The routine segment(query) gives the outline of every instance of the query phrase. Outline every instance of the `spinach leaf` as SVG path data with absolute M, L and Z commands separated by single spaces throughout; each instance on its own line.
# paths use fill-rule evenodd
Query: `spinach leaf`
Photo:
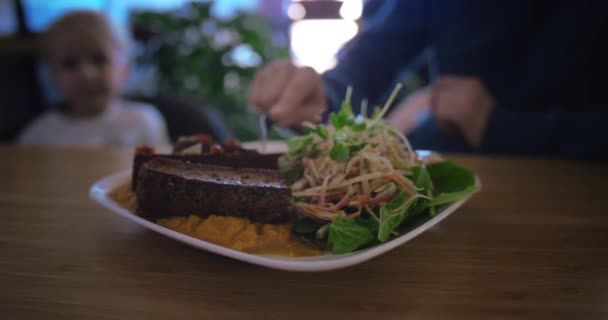
M 287 144 L 288 148 L 288 153 L 293 154 L 299 153 L 305 150 L 313 141 L 313 137 L 310 135 L 306 135 L 302 136 L 297 136 L 292 138 L 288 140 Z
M 363 149 L 364 145 L 364 144 L 359 143 L 355 143 L 353 144 L 349 144 L 348 147 L 351 154 L 358 152 Z
M 476 186 L 469 186 L 462 190 L 457 192 L 441 193 L 434 196 L 432 201 L 428 202 L 430 206 L 436 206 L 445 204 L 455 202 L 464 198 L 478 191 L 480 187 Z
M 374 235 L 365 227 L 360 225 L 353 219 L 345 220 L 341 217 L 338 217 L 338 219 L 330 224 L 328 238 L 328 242 L 332 248 L 332 251 L 337 254 L 352 252 L 374 241 Z
M 307 156 L 310 158 L 316 158 L 321 154 L 320 150 L 318 150 L 313 144 L 312 149 L 311 147 Z
M 422 188 L 421 192 L 425 194 L 426 194 L 426 191 L 431 189 L 432 187 L 432 182 L 431 177 L 427 169 L 421 166 L 411 167 L 410 169 L 412 173 L 412 180 L 414 183 L 418 188 Z
M 365 122 L 359 122 L 361 123 L 356 123 L 352 125 L 352 130 L 356 132 L 361 132 L 365 131 L 366 127 L 367 127 Z
M 450 203 L 464 198 L 473 193 L 477 192 L 479 188 L 476 184 L 474 175 L 470 171 L 455 164 L 451 161 L 445 161 L 440 163 L 429 165 L 427 169 L 431 177 L 432 183 L 434 187 L 433 194 L 433 200 L 429 202 L 429 206 L 435 206 Z
M 332 126 L 333 126 L 336 128 L 342 128 L 344 125 L 345 124 L 341 118 L 339 118 L 337 114 L 336 114 L 333 113 L 329 115 L 329 120 Z
M 290 185 L 296 182 L 300 177 L 302 175 L 300 170 L 293 168 L 295 169 L 290 169 L 284 173 L 284 177 L 287 184 Z
M 341 113 L 335 114 L 330 114 L 330 121 L 333 126 L 337 129 L 341 129 L 350 124 L 352 121 L 349 116 L 345 113 L 339 112 Z
M 354 116 L 351 105 L 348 101 L 343 101 L 341 105 L 341 109 L 339 113 L 348 116 L 349 118 Z
M 475 185 L 475 177 L 470 171 L 457 165 L 451 161 L 445 161 L 427 166 L 427 169 L 435 189 L 434 190 L 436 194 L 443 193 L 458 192 Z
M 404 220 L 407 216 L 410 205 L 405 205 L 409 198 L 407 194 L 401 192 L 398 196 L 386 204 L 380 207 L 380 222 L 378 236 L 378 240 L 385 243 L 389 239 L 391 234 Z
M 326 138 L 327 140 L 327 130 L 321 125 L 317 125 L 317 126 L 314 131 L 318 136 L 325 140 Z
M 379 223 L 374 219 L 370 217 L 368 218 L 359 217 L 355 218 L 355 220 L 358 224 L 366 228 L 374 235 L 378 234 L 379 227 Z
M 434 217 L 436 214 L 436 208 L 435 206 L 431 206 L 429 209 L 429 213 L 431 217 Z
M 418 166 L 410 168 L 412 172 L 412 180 L 417 187 L 423 189 L 418 192 L 431 197 L 432 194 L 432 183 L 430 175 L 425 167 Z M 416 215 L 424 211 L 428 206 L 429 200 L 425 199 L 417 199 L 412 207 L 411 212 L 412 215 Z
M 398 209 L 403 206 L 403 204 L 407 201 L 408 197 L 406 193 L 402 192 L 400 192 L 397 196 L 387 203 L 385 204 L 385 208 L 390 211 L 394 211 Z
M 342 103 L 340 112 L 336 114 L 334 113 L 330 114 L 330 123 L 337 129 L 341 129 L 346 126 L 350 126 L 354 124 L 354 115 L 352 111 L 352 108 L 349 103 L 345 101 Z
M 344 161 L 348 160 L 349 154 L 349 147 L 342 143 L 336 143 L 332 148 L 330 151 L 330 155 L 331 159 L 339 161 Z
M 314 221 L 310 219 L 301 219 L 303 220 L 298 220 L 294 225 L 293 229 L 295 233 L 300 235 L 313 233 L 314 232 L 319 228 L 318 224 Z

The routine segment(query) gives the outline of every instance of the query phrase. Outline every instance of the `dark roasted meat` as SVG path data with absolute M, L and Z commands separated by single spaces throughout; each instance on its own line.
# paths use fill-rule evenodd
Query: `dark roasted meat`
M 290 201 L 290 190 L 279 171 L 275 170 L 244 168 L 236 169 L 232 167 L 189 163 L 161 158 L 157 158 L 143 164 L 139 170 L 137 188 L 138 214 L 149 219 L 155 219 L 169 216 L 194 214 L 204 217 L 212 214 L 243 217 L 255 222 L 266 223 L 277 223 L 289 221 L 293 210 Z
M 137 184 L 137 176 L 141 165 L 154 159 L 164 159 L 177 160 L 194 163 L 206 164 L 232 167 L 237 168 L 277 169 L 277 161 L 280 154 L 260 154 L 254 151 L 246 150 L 242 151 L 234 151 L 229 153 L 219 154 L 213 154 L 209 153 L 192 155 L 166 154 L 136 153 L 134 157 L 132 176 L 132 190 L 136 190 Z

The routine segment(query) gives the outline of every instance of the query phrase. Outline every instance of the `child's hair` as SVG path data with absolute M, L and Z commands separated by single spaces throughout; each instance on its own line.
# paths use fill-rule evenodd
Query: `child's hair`
M 44 33 L 42 43 L 43 55 L 48 60 L 52 60 L 54 56 L 54 51 L 57 46 L 58 40 L 67 35 L 74 34 L 78 32 L 93 32 L 104 37 L 123 54 L 128 56 L 131 42 L 126 30 L 115 25 L 102 13 L 90 10 L 76 10 L 66 14 L 51 24 Z

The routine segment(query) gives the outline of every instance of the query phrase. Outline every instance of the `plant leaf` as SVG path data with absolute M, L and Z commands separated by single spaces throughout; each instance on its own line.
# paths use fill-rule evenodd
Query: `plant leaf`
M 341 105 L 341 109 L 339 113 L 348 116 L 349 118 L 354 116 L 350 102 L 346 101 L 343 101 Z
M 390 211 L 394 211 L 400 207 L 407 201 L 408 196 L 404 192 L 400 192 L 397 196 L 387 203 L 385 204 L 385 208 Z
M 325 140 L 326 138 L 327 140 L 327 131 L 322 125 L 318 125 L 315 129 L 314 132 L 320 137 Z
M 353 131 L 357 132 L 361 132 L 365 131 L 366 127 L 367 127 L 365 122 L 359 122 L 361 123 L 356 123 L 353 125 L 352 126 Z
M 290 169 L 284 173 L 284 177 L 287 184 L 290 185 L 294 183 L 300 178 L 301 174 L 300 170 L 294 169 Z
M 418 166 L 410 168 L 412 172 L 412 180 L 417 187 L 423 189 L 419 191 L 419 192 L 428 196 L 432 196 L 432 181 L 430 175 L 425 167 Z M 418 214 L 424 211 L 428 206 L 429 201 L 425 199 L 417 199 L 413 205 L 411 210 L 411 214 L 414 215 Z
M 478 191 L 479 187 L 476 185 L 475 178 L 471 171 L 457 165 L 451 161 L 445 161 L 439 163 L 427 166 L 427 169 L 431 178 L 434 189 L 433 190 L 433 200 L 429 202 L 429 206 L 436 206 L 454 202 L 464 198 Z
M 349 154 L 349 148 L 344 144 L 340 143 L 336 143 L 332 148 L 330 151 L 330 155 L 331 159 L 339 161 L 344 161 L 348 160 Z
M 294 225 L 294 232 L 301 235 L 304 234 L 309 234 L 314 232 L 319 228 L 318 224 L 314 221 L 310 219 L 301 219 L 303 220 L 298 220 Z
M 358 152 L 363 149 L 364 145 L 359 143 L 354 143 L 356 144 L 350 144 L 348 147 L 351 154 Z
M 441 193 L 434 196 L 432 201 L 429 202 L 429 206 L 436 206 L 450 203 L 455 202 L 464 198 L 478 191 L 480 187 L 476 186 L 469 186 L 463 190 L 455 192 Z
M 457 165 L 451 161 L 445 161 L 427 166 L 427 169 L 432 181 L 434 188 L 434 193 L 437 194 L 443 193 L 458 192 L 475 185 L 475 177 L 470 171 Z
M 385 242 L 389 239 L 391 234 L 403 221 L 407 216 L 408 210 L 411 205 L 404 206 L 409 197 L 402 191 L 398 196 L 386 204 L 380 207 L 380 223 L 379 227 L 378 238 L 381 242 Z
M 334 253 L 339 254 L 352 252 L 374 241 L 374 235 L 365 227 L 360 225 L 353 219 L 349 220 L 345 220 L 341 217 L 338 217 L 338 219 L 330 224 L 329 230 L 328 241 Z
M 297 136 L 292 138 L 288 140 L 287 144 L 288 148 L 288 152 L 292 154 L 299 153 L 305 150 L 313 141 L 313 137 L 309 135 L 305 135 L 303 136 Z
M 373 235 L 377 234 L 379 229 L 379 222 L 370 217 L 368 218 L 359 217 L 355 218 L 355 220 L 358 224 L 368 229 L 372 234 Z
M 354 124 L 354 117 L 351 106 L 348 102 L 343 102 L 340 112 L 336 114 L 330 114 L 330 123 L 337 129 L 341 129 L 347 126 Z
M 341 112 L 337 114 L 331 114 L 330 117 L 330 121 L 333 126 L 337 129 L 341 129 L 347 125 L 349 124 L 349 117 L 345 114 Z

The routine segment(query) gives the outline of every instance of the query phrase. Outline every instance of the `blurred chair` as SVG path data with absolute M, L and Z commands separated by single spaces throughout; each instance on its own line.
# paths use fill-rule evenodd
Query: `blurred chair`
M 150 97 L 141 95 L 130 95 L 125 98 L 132 100 L 147 103 L 155 106 L 163 116 L 167 124 L 170 137 L 173 142 L 180 136 L 185 136 L 200 133 L 210 134 L 216 141 L 223 142 L 227 139 L 235 136 L 223 117 L 219 112 L 210 106 L 190 98 L 176 97 L 166 96 L 162 95 Z
M 36 78 L 35 67 L 36 62 L 34 57 L 25 55 L 10 55 L 0 54 L 0 97 L 0 143 L 5 143 L 12 142 L 26 125 L 44 110 L 44 104 L 40 92 L 39 85 Z
M 0 143 L 12 142 L 27 124 L 44 110 L 44 103 L 38 80 L 38 66 L 37 61 L 38 47 L 37 38 L 28 30 L 21 1 L 1 1 L 3 10 L 8 10 L 2 17 L 4 23 L 12 21 L 14 29 L 0 38 Z

